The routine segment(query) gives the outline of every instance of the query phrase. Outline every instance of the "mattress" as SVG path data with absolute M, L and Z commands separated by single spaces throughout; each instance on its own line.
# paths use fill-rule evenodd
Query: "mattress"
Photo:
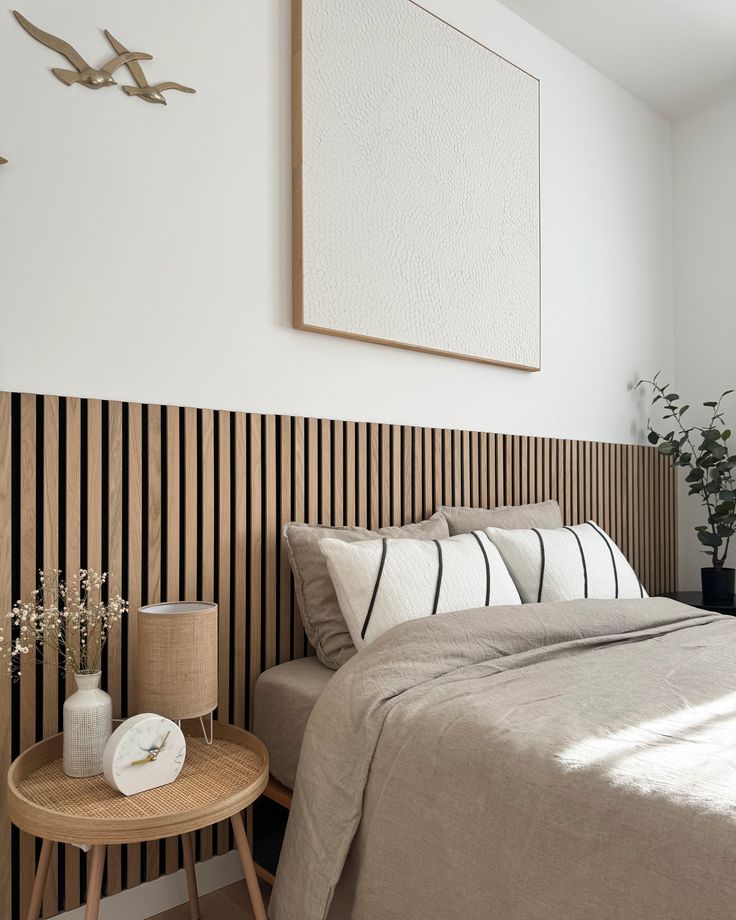
M 293 789 L 302 741 L 308 719 L 317 700 L 335 672 L 322 665 L 316 657 L 312 656 L 283 663 L 267 670 L 260 675 L 256 682 L 254 704 L 254 732 L 265 744 L 269 752 L 271 774 L 280 782 Z

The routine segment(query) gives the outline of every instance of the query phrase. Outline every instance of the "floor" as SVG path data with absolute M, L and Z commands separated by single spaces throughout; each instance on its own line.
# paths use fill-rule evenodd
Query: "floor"
M 200 897 L 200 906 L 201 920 L 252 920 L 253 916 L 244 880 Z M 152 920 L 190 920 L 189 905 L 185 903 L 155 916 Z M 271 888 L 261 881 L 261 888 L 264 900 L 267 908 Z

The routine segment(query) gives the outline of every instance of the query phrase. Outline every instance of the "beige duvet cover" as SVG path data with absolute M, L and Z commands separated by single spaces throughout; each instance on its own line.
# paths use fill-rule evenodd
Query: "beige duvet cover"
M 317 703 L 305 735 L 289 824 L 270 906 L 272 920 L 702 920 L 736 919 L 736 618 L 704 614 L 666 599 L 617 601 L 582 601 L 466 611 L 407 622 L 379 638 L 336 674 Z

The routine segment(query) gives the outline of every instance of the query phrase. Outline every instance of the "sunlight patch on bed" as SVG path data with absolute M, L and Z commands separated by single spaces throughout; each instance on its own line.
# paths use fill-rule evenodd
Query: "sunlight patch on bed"
M 614 782 L 650 795 L 660 795 L 693 803 L 712 811 L 736 814 L 736 692 L 702 704 L 690 706 L 664 716 L 620 729 L 605 735 L 592 736 L 571 746 L 558 755 L 558 760 L 569 770 L 597 769 L 602 771 Z

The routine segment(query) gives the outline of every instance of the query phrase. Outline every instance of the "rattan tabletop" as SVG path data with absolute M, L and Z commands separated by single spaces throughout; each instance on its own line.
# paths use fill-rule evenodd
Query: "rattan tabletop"
M 214 740 L 209 747 L 201 736 L 188 735 L 185 765 L 176 781 L 168 785 L 127 797 L 112 789 L 101 775 L 87 778 L 69 778 L 62 772 L 62 735 L 56 735 L 30 748 L 14 761 L 8 774 L 8 803 L 11 820 L 25 832 L 60 842 L 82 844 L 136 842 L 190 832 L 230 817 L 252 803 L 264 789 L 268 780 L 268 755 L 262 742 L 249 732 L 230 725 L 215 723 Z

